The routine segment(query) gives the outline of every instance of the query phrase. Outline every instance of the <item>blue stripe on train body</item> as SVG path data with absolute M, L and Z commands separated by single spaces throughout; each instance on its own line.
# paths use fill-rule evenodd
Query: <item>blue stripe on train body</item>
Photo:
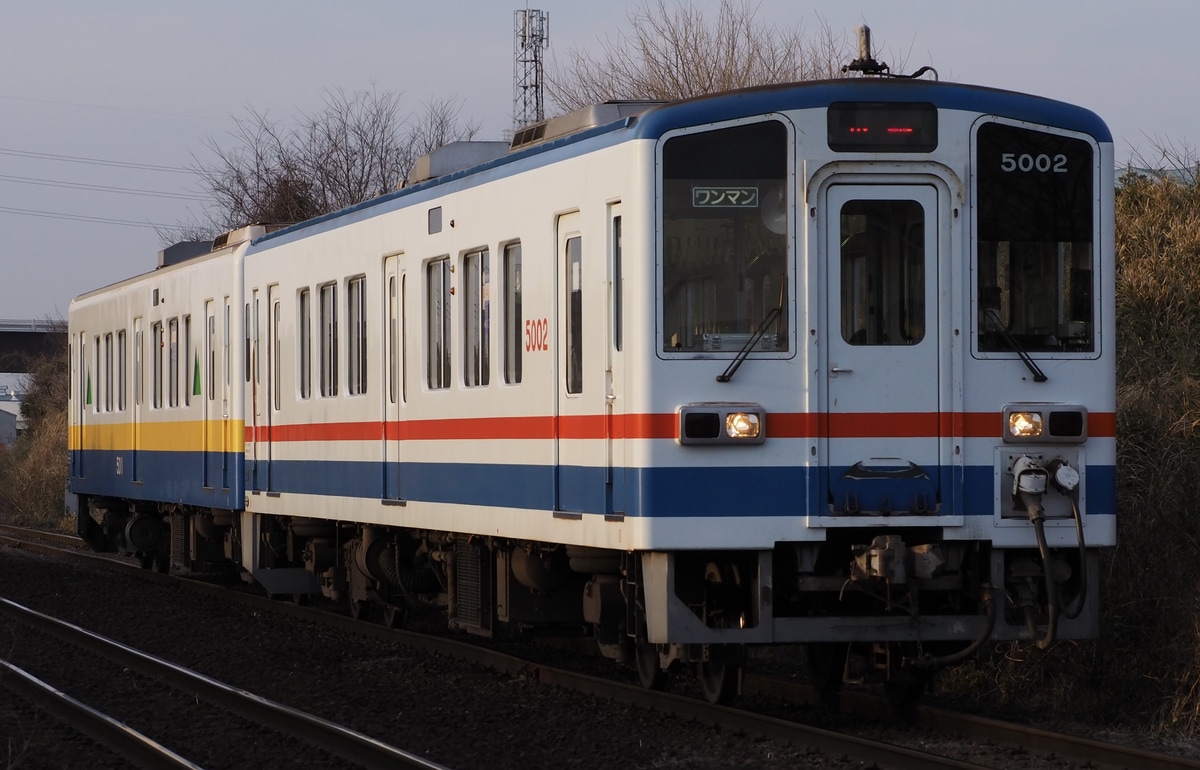
M 791 517 L 829 514 L 827 469 L 820 467 L 657 467 L 627 469 L 612 491 L 616 511 L 628 517 L 666 518 L 763 517 Z M 400 495 L 404 500 L 456 505 L 554 511 L 555 482 L 594 490 L 577 513 L 605 514 L 604 479 L 607 469 L 597 467 L 405 462 L 399 464 Z M 202 487 L 199 474 L 180 470 L 201 467 L 201 452 L 142 452 L 139 459 L 145 482 L 134 482 L 131 477 L 110 475 L 92 483 L 86 478 L 72 480 L 72 490 L 84 494 L 170 502 L 230 509 L 241 508 L 242 494 L 239 484 L 230 489 Z M 271 469 L 272 488 L 258 491 L 365 499 L 383 499 L 386 467 L 378 461 L 274 460 Z M 961 478 L 962 501 L 941 501 L 937 515 L 994 516 L 994 467 L 970 466 L 963 469 L 941 468 L 947 478 Z M 1088 465 L 1085 490 L 1089 516 L 1115 515 L 1115 467 Z M 128 464 L 128 453 L 90 450 L 85 463 L 110 467 L 118 455 Z M 880 493 L 902 501 L 907 491 L 902 481 L 885 482 Z M 242 454 L 228 456 L 231 470 L 249 465 Z M 230 476 L 240 482 L 241 472 Z

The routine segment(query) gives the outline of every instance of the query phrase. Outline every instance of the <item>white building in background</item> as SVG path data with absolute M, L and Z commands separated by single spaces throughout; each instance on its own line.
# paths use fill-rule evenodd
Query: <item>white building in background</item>
M 0 384 L 0 447 L 12 446 L 24 425 L 24 420 L 19 413 L 21 405 L 16 393 L 12 386 L 5 384 Z

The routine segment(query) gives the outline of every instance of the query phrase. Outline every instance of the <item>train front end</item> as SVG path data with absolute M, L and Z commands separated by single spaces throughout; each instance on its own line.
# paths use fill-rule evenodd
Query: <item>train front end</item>
M 806 642 L 837 674 L 929 670 L 964 659 L 991 640 L 1029 640 L 1044 648 L 1058 639 L 1092 637 L 1098 631 L 1098 553 L 1115 543 L 1115 360 L 1112 142 L 1104 123 L 1084 109 L 1005 92 L 928 82 L 863 80 L 744 92 L 737 98 L 656 111 L 641 120 L 640 131 L 656 140 L 656 224 L 642 245 L 654 253 L 654 299 L 643 308 L 656 340 L 635 386 L 672 434 L 629 445 L 641 471 L 626 503 L 642 525 L 639 583 L 645 606 L 644 647 L 667 659 L 718 661 L 728 645 Z

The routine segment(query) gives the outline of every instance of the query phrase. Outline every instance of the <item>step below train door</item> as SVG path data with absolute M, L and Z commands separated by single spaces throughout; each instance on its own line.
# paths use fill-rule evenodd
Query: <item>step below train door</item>
M 946 251 L 940 223 L 944 195 L 932 184 L 832 184 L 825 187 L 825 263 L 827 282 L 827 368 L 826 497 L 831 515 L 918 515 L 936 513 L 942 500 L 945 466 L 940 455 L 941 371 L 938 298 L 939 255 Z

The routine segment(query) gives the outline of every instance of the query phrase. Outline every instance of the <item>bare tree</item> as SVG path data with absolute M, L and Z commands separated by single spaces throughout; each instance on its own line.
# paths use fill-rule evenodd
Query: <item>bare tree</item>
M 703 11 L 688 3 L 670 7 L 665 0 L 647 0 L 629 14 L 630 31 L 604 40 L 597 55 L 575 47 L 569 50 L 564 63 L 552 62 L 547 75 L 547 94 L 555 105 L 566 111 L 615 99 L 677 99 L 754 85 L 842 77 L 842 65 L 850 60 L 854 49 L 844 36 L 835 35 L 822 19 L 818 34 L 810 40 L 799 25 L 785 30 L 756 21 L 758 4 L 743 0 L 722 0 L 715 19 L 706 18 Z
M 297 222 L 355 204 L 401 186 L 418 157 L 443 144 L 472 137 L 479 131 L 479 123 L 459 123 L 459 103 L 437 99 L 423 105 L 425 111 L 401 118 L 400 95 L 370 91 L 350 93 L 334 90 L 326 92 L 323 111 L 300 115 L 293 127 L 287 128 L 264 113 L 248 108 L 246 118 L 236 118 L 231 144 L 223 145 L 210 137 L 203 141 L 216 160 L 192 166 L 213 198 L 207 223 L 182 225 L 172 234 L 194 239 L 254 222 Z

